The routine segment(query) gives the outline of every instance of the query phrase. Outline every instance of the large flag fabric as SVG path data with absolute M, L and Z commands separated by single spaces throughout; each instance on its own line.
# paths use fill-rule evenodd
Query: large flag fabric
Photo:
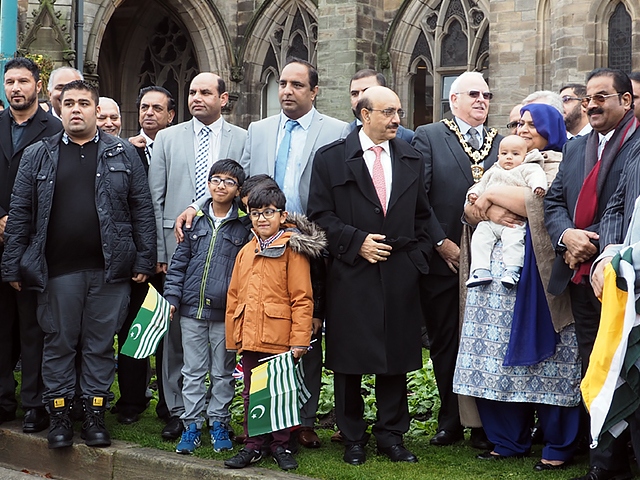
M 303 382 L 302 362 L 294 363 L 292 352 L 285 352 L 254 368 L 251 373 L 251 384 L 249 398 L 249 411 L 247 417 L 248 434 L 254 436 L 284 429 L 300 424 L 300 408 L 308 399 L 310 395 Z
M 137 359 L 145 358 L 154 354 L 160 341 L 168 330 L 170 319 L 170 305 L 157 291 L 150 283 L 149 289 L 144 301 L 136 317 L 133 321 L 126 340 L 122 348 L 120 353 Z
M 597 335 L 587 371 L 581 385 L 582 396 L 591 418 L 592 449 L 599 445 L 605 448 L 627 428 L 628 424 L 625 419 L 640 406 L 640 317 L 637 313 L 635 283 L 636 276 L 632 258 L 633 247 L 627 247 L 614 257 L 611 263 L 605 268 L 601 318 Z

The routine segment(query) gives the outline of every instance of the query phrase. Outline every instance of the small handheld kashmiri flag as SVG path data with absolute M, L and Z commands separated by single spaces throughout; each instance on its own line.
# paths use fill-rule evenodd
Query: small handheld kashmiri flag
M 249 436 L 254 436 L 284 429 L 300 424 L 300 408 L 308 399 L 310 395 L 302 381 L 303 375 L 301 362 L 295 365 L 292 352 L 285 352 L 254 368 L 251 373 L 251 383 L 249 399 L 249 411 L 247 415 L 247 424 Z
M 596 339 L 589 361 L 589 366 L 581 385 L 585 405 L 590 413 L 591 423 L 592 449 L 599 445 L 603 448 L 607 448 L 613 438 L 617 438 L 628 426 L 626 419 L 640 406 L 640 317 L 637 312 L 637 295 L 635 291 L 636 274 L 633 263 L 633 247 L 627 247 L 614 257 L 611 263 L 605 267 L 601 317 Z
M 136 317 L 133 321 L 126 340 L 122 348 L 120 353 L 138 359 L 145 358 L 154 354 L 160 341 L 168 330 L 170 319 L 170 305 L 157 291 L 150 283 L 149 289 L 144 301 Z

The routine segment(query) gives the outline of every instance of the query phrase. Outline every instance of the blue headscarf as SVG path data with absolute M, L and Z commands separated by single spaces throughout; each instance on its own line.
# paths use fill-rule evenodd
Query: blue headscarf
M 521 117 L 525 111 L 529 111 L 532 117 L 535 128 L 539 134 L 543 136 L 548 142 L 545 150 L 561 151 L 567 140 L 566 128 L 562 114 L 555 108 L 549 105 L 540 103 L 531 103 L 522 107 L 520 111 Z

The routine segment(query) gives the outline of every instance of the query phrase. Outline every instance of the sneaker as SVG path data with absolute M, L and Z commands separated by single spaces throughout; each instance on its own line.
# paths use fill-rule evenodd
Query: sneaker
M 280 468 L 285 471 L 295 469 L 298 467 L 298 463 L 293 456 L 290 450 L 285 449 L 281 446 L 278 446 L 275 451 L 272 452 L 272 456 Z
M 520 276 L 520 274 L 514 271 L 506 270 L 504 274 L 500 280 L 502 284 L 505 288 L 510 289 L 514 287 L 518 283 Z
M 254 450 L 250 450 L 244 447 L 239 453 L 232 457 L 224 461 L 224 465 L 231 468 L 244 468 L 253 463 L 258 462 L 262 458 L 262 454 L 258 451 Z
M 185 454 L 190 454 L 194 452 L 196 448 L 201 445 L 201 431 L 197 427 L 195 423 L 191 423 L 188 428 L 183 431 L 181 439 L 176 448 L 176 453 Z
M 210 430 L 211 439 L 213 447 L 215 452 L 219 452 L 233 449 L 233 446 L 229 436 L 228 426 L 225 423 L 214 421 L 213 426 Z
M 490 284 L 493 279 L 489 270 L 483 269 L 475 269 L 472 273 L 466 283 L 466 286 L 470 288 Z

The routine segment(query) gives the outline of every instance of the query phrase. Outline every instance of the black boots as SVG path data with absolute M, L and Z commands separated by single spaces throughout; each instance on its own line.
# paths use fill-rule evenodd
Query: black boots
M 111 441 L 110 436 L 105 424 L 106 399 L 103 397 L 90 397 L 84 401 L 85 415 L 81 433 L 81 438 L 85 440 L 86 445 L 96 447 L 106 447 L 111 445 Z
M 48 443 L 48 447 L 52 449 L 68 447 L 72 446 L 73 442 L 73 429 L 72 422 L 70 418 L 70 400 L 63 398 L 52 399 L 48 404 L 50 418 L 50 429 L 47 437 Z

